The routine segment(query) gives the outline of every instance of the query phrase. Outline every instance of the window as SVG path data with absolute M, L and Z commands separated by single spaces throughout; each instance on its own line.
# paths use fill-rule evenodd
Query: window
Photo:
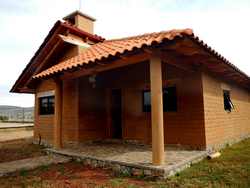
M 234 110 L 234 106 L 231 100 L 230 95 L 230 91 L 228 90 L 223 90 L 224 105 L 225 112 L 226 111 L 231 112 L 232 110 L 233 108 Z
M 46 97 L 43 97 L 39 98 L 39 111 L 40 115 L 47 115 L 54 114 L 54 96 L 50 96 Z
M 173 87 L 169 87 L 163 88 L 163 111 L 166 112 L 176 112 L 177 110 L 177 95 L 176 88 L 175 86 Z M 143 93 L 143 112 L 150 112 L 151 110 L 151 101 L 150 90 L 144 90 Z

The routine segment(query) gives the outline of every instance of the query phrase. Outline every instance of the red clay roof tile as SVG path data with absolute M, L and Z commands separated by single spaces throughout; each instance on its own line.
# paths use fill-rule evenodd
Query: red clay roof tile
M 102 42 L 93 45 L 85 51 L 77 56 L 67 60 L 59 63 L 44 71 L 34 76 L 33 78 L 40 78 L 44 77 L 60 72 L 67 70 L 86 64 L 107 58 L 110 56 L 115 56 L 123 53 L 127 51 L 132 51 L 137 48 L 139 49 L 145 46 L 150 46 L 154 43 L 161 43 L 164 39 L 171 40 L 175 39 L 177 37 L 182 37 L 185 35 L 193 36 L 193 31 L 190 29 L 185 29 L 181 30 L 173 30 L 156 33 L 152 33 L 131 37 L 124 38 L 120 39 L 110 40 L 106 40 Z
M 85 51 L 77 56 L 65 61 L 59 63 L 46 70 L 45 70 L 38 74 L 32 78 L 41 78 L 45 77 L 68 70 L 91 63 L 96 61 L 103 60 L 109 57 L 113 57 L 124 53 L 145 47 L 150 46 L 154 43 L 159 44 L 166 40 L 173 40 L 177 37 L 182 37 L 186 36 L 188 37 L 206 51 L 217 58 L 220 62 L 225 64 L 229 66 L 229 68 L 239 73 L 237 77 L 245 80 L 244 82 L 246 87 L 249 88 L 250 79 L 249 76 L 240 70 L 221 55 L 210 47 L 192 33 L 194 32 L 190 29 L 185 29 L 181 30 L 173 30 L 156 33 L 151 33 L 137 36 L 118 39 L 112 40 L 105 40 L 93 45 Z

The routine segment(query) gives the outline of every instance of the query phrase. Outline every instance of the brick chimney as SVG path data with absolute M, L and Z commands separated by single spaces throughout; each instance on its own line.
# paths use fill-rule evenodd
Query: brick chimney
M 84 31 L 89 33 L 94 34 L 94 23 L 96 20 L 96 19 L 79 11 L 74 11 L 74 12 L 70 14 L 63 18 L 63 20 L 67 21 L 74 25 L 78 28 Z

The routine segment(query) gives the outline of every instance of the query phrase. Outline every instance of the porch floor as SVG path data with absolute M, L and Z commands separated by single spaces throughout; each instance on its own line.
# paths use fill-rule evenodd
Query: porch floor
M 189 150 L 185 150 L 180 148 L 174 147 L 165 147 L 165 164 L 160 166 L 154 166 L 152 163 L 152 149 L 150 146 L 127 143 L 101 142 L 92 142 L 94 143 L 82 144 L 66 148 L 59 150 L 55 150 L 51 149 L 50 151 L 60 154 L 84 159 L 88 159 L 97 160 L 94 162 L 98 163 L 98 161 L 105 161 L 116 165 L 116 164 L 135 168 L 145 170 L 160 170 L 160 173 L 164 173 L 164 176 L 173 175 L 173 173 L 177 172 L 187 167 L 192 163 L 196 162 L 202 159 L 206 156 L 206 151 Z

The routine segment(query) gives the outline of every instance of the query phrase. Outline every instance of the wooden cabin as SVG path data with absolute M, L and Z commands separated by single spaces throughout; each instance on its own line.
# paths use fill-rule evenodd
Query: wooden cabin
M 34 138 L 57 148 L 88 141 L 108 139 L 134 140 L 146 144 L 152 144 L 153 158 L 153 164 L 163 164 L 164 145 L 178 145 L 199 149 L 211 149 L 221 147 L 226 144 L 238 141 L 250 135 L 250 77 L 244 73 L 197 37 L 191 29 L 173 30 L 146 34 L 118 39 L 107 40 L 94 34 L 94 25 L 95 19 L 83 13 L 76 11 L 56 23 L 14 85 L 10 92 L 23 93 L 31 93 L 35 95 L 35 121 Z

